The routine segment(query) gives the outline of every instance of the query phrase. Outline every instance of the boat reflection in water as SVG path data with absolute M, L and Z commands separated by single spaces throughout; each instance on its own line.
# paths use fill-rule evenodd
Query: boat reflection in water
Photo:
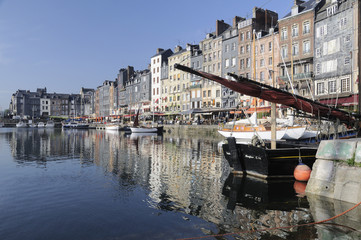
M 261 181 L 257 179 L 229 174 L 230 168 L 222 153 L 218 151 L 218 141 L 198 134 L 185 134 L 181 136 L 167 133 L 147 136 L 127 135 L 117 131 L 78 130 L 64 131 L 60 129 L 12 129 L 0 134 L 0 149 L 4 148 L 6 142 L 12 156 L 10 165 L 23 166 L 7 171 L 0 169 L 0 179 L 8 179 L 6 195 L 0 190 L 0 195 L 2 200 L 0 221 L 7 224 L 3 227 L 13 233 L 21 226 L 29 226 L 19 233 L 19 239 L 39 239 L 33 229 L 37 226 L 45 226 L 41 237 L 50 239 L 55 235 L 60 239 L 74 239 L 74 235 L 81 239 L 173 239 L 256 230 L 272 227 L 296 225 L 313 221 L 314 214 L 309 208 L 306 198 L 297 198 L 293 186 L 295 181 Z M 239 236 L 243 239 L 296 239 L 320 239 L 317 232 L 326 230 L 313 227 L 250 233 Z M 31 222 L 26 220 L 28 215 L 37 215 Z M 99 226 L 92 230 L 87 226 Z M 319 219 L 323 216 L 316 212 Z M 0 237 L 4 236 L 0 229 Z M 59 228 L 60 223 L 64 228 Z

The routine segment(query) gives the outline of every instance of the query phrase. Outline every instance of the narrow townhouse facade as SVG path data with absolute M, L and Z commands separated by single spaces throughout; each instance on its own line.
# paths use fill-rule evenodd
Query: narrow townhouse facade
M 234 79 L 227 74 L 230 73 L 238 75 L 239 74 L 238 47 L 238 23 L 245 20 L 245 19 L 238 16 L 234 16 L 232 25 L 226 30 L 222 33 L 222 62 L 221 66 L 222 70 L 222 77 L 228 79 Z M 239 104 L 239 100 L 240 94 L 233 91 L 226 87 L 222 86 L 221 100 L 222 104 L 221 103 L 222 108 L 235 108 Z
M 231 26 L 223 21 L 225 20 L 216 20 L 216 31 L 212 33 L 208 33 L 205 39 L 199 42 L 199 44 L 203 54 L 203 71 L 206 72 L 211 73 L 218 76 L 222 76 L 222 33 Z M 202 87 L 202 91 L 205 91 L 207 95 L 203 97 L 203 102 L 207 103 L 211 101 L 211 108 L 222 108 L 222 100 L 221 96 L 222 86 L 219 84 L 209 80 L 203 78 Z
M 278 76 L 278 68 L 277 66 L 279 62 L 279 48 L 277 43 L 276 45 L 276 41 L 278 41 L 279 36 L 278 32 L 278 28 L 270 28 L 268 32 L 262 30 L 257 32 L 256 31 L 256 36 L 255 49 L 257 49 L 255 56 L 256 75 L 259 82 L 270 86 L 279 87 L 277 80 Z M 260 99 L 257 111 L 269 112 L 270 110 L 271 103 Z
M 202 109 L 209 108 L 211 104 L 210 100 L 208 103 L 204 101 L 203 100 L 202 96 L 206 97 L 207 93 L 202 87 L 202 78 L 196 75 L 192 74 L 191 73 L 190 86 L 189 85 L 190 93 L 190 102 L 191 100 L 190 110 L 204 108 Z M 198 71 L 202 71 L 203 63 L 203 57 L 202 52 L 199 47 L 199 44 L 198 47 L 193 48 L 191 52 L 191 68 Z
M 180 46 L 176 46 L 174 50 L 174 54 L 168 58 L 169 66 L 169 78 L 167 82 L 165 87 L 167 93 L 168 91 L 169 104 L 168 108 L 170 113 L 177 114 L 190 109 L 190 94 L 189 90 L 190 82 L 190 74 L 179 70 L 174 68 L 174 64 L 180 64 L 185 66 L 190 67 L 191 46 L 188 44 L 186 49 L 184 49 Z
M 129 113 L 130 107 L 128 107 L 128 103 L 129 103 L 127 96 L 126 86 L 131 76 L 133 76 L 134 72 L 134 67 L 132 66 L 127 66 L 129 67 L 120 69 L 118 74 L 117 75 L 117 83 L 118 103 L 118 111 L 122 114 Z
M 135 71 L 128 81 L 127 80 L 125 90 L 126 100 L 126 104 L 128 107 L 128 112 L 136 113 L 139 108 L 142 113 L 147 112 L 151 112 L 151 73 L 149 69 L 141 71 Z
M 49 95 L 45 95 L 40 98 L 40 116 L 45 117 L 52 115 L 51 110 L 51 102 L 50 97 Z
M 152 111 L 162 111 L 162 80 L 161 82 L 162 66 L 163 64 L 168 61 L 168 57 L 172 55 L 173 53 L 171 49 L 163 50 L 165 49 L 159 48 L 158 48 L 155 55 L 151 58 L 151 71 L 152 79 L 151 84 L 152 82 L 151 99 L 151 105 Z
M 162 83 L 161 84 L 161 111 L 165 113 L 168 111 L 168 101 L 169 103 L 168 94 L 168 89 L 170 89 L 166 87 L 166 85 L 169 81 L 168 82 L 169 76 L 169 70 L 168 57 L 166 62 L 165 60 L 162 64 L 161 69 L 161 77 L 160 79 Z
M 319 2 L 318 0 L 311 0 L 306 2 L 298 0 L 295 0 L 291 12 L 281 19 L 279 21 L 279 35 L 280 57 L 279 69 L 280 73 L 280 80 L 283 81 L 283 88 L 289 91 L 308 98 L 313 98 L 313 72 L 314 26 L 315 9 L 316 9 Z
M 94 112 L 94 89 L 86 88 L 84 88 L 82 87 L 79 94 L 80 94 L 81 100 L 81 114 L 84 116 L 93 116 Z
M 343 1 L 331 0 L 325 0 L 319 7 L 316 12 L 315 23 L 315 38 L 314 49 L 315 53 L 314 60 L 314 91 L 316 98 L 321 102 L 333 106 L 351 108 L 358 104 L 357 61 L 357 55 L 355 51 L 358 47 L 355 38 L 358 33 L 356 18 L 355 14 L 356 0 L 347 0 Z
M 277 25 L 278 18 L 278 14 L 272 11 L 259 8 L 253 8 L 252 18 L 242 21 L 238 24 L 239 36 L 238 38 L 239 42 L 239 74 L 244 77 L 257 81 L 259 81 L 259 77 L 257 74 L 257 63 L 258 49 L 256 37 L 256 33 L 260 34 L 260 39 L 264 31 L 265 32 L 269 32 L 269 29 Z M 248 97 L 250 96 L 241 95 L 240 100 L 242 106 L 247 107 L 259 105 L 259 99 Z
M 98 93 L 99 115 L 96 116 L 98 117 L 108 117 L 112 115 L 113 115 L 115 101 L 114 96 L 114 90 L 116 82 L 115 81 L 105 80 L 102 85 L 97 88 Z

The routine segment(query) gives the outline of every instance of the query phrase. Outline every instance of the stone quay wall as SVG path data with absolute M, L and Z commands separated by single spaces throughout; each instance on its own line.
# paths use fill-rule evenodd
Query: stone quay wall
M 316 156 L 316 160 L 313 166 L 312 172 L 306 188 L 306 195 L 313 194 L 352 203 L 359 203 L 361 200 L 361 138 L 354 138 L 356 139 L 340 140 L 325 140 L 320 143 Z

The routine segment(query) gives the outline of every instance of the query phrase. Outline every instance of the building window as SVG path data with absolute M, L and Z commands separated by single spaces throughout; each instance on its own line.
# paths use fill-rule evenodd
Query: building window
M 321 56 L 321 49 L 320 48 L 316 48 L 316 58 L 322 57 Z
M 229 45 L 227 43 L 225 46 L 225 52 L 228 52 L 229 50 Z
M 244 41 L 244 33 L 241 33 L 240 36 L 240 41 Z
M 336 80 L 332 80 L 328 82 L 328 91 L 329 95 L 331 93 L 336 93 Z
M 304 71 L 302 72 L 306 73 L 309 73 L 310 71 L 310 65 L 308 64 L 304 64 L 303 67 Z
M 269 44 L 269 52 L 273 51 L 272 50 L 272 42 L 269 42 L 268 46 Z
M 347 65 L 350 64 L 350 57 L 346 57 L 344 62 L 346 66 Z
M 229 59 L 226 59 L 225 62 L 225 67 L 228 68 L 229 66 Z
M 298 43 L 294 43 L 292 46 L 292 55 L 295 56 L 299 54 L 299 44 Z
M 297 37 L 298 35 L 298 24 L 297 26 L 296 24 L 292 26 L 292 37 Z
M 247 33 L 247 39 L 251 39 L 251 32 L 249 30 Z
M 251 65 L 251 60 L 252 59 L 248 58 L 246 60 L 246 66 L 248 69 Z
M 244 46 L 241 46 L 240 50 L 241 54 L 244 54 L 245 53 L 245 49 Z
M 288 53 L 287 46 L 287 45 L 283 46 L 282 46 L 281 50 L 281 54 L 283 58 L 287 58 Z
M 340 23 L 340 28 L 342 28 L 346 26 L 347 22 L 347 18 L 345 17 L 343 18 L 341 18 Z
M 317 38 L 327 35 L 327 24 L 324 24 L 326 25 L 321 26 L 316 29 L 316 38 Z
M 249 53 L 250 51 L 250 45 L 247 45 L 246 48 L 246 52 Z
M 231 51 L 234 51 L 236 48 L 236 43 L 232 43 L 231 47 Z
M 287 39 L 287 28 L 282 28 L 281 35 L 281 40 L 283 40 Z
M 310 53 L 311 49 L 310 45 L 310 41 L 308 40 L 306 41 L 304 41 L 303 44 L 303 53 Z
M 322 64 L 318 63 L 316 65 L 316 74 L 320 74 L 321 72 L 321 65 Z
M 326 9 L 327 13 L 327 16 L 330 16 L 336 13 L 337 9 L 337 5 L 336 4 L 332 6 L 331 6 Z
M 264 53 L 264 44 L 261 44 L 260 47 L 260 53 Z
M 261 59 L 260 62 L 260 67 L 264 67 L 265 63 L 264 65 L 264 59 Z
M 236 66 L 236 58 L 234 56 L 232 59 L 232 67 Z
M 272 57 L 269 57 L 268 61 L 270 66 L 271 65 L 273 64 Z
M 244 67 L 244 59 L 241 59 L 240 62 L 240 68 L 243 69 L 244 69 L 245 65 Z
M 342 94 L 344 92 L 350 92 L 350 78 L 343 78 L 345 79 L 341 79 L 341 90 Z
M 260 72 L 260 81 L 264 81 L 264 72 L 262 72 L 264 71 Z
M 321 95 L 325 93 L 324 82 L 321 82 L 317 83 L 317 95 Z
M 303 34 L 307 34 L 310 33 L 310 22 L 309 21 L 305 21 L 303 24 Z

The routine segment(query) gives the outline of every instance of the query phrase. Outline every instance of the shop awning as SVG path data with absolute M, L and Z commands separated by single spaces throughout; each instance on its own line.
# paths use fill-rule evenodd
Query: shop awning
M 337 104 L 337 106 L 347 106 L 358 105 L 358 95 L 352 95 L 352 96 L 340 98 L 337 99 L 337 98 L 326 99 L 320 100 L 320 103 L 327 105 L 330 105 L 335 106 L 336 102 Z
M 260 107 L 254 108 L 256 107 L 250 108 L 248 110 L 247 109 L 245 113 L 250 114 L 254 113 L 255 111 L 258 112 L 269 112 L 271 111 L 271 107 L 269 106 L 267 107 Z

